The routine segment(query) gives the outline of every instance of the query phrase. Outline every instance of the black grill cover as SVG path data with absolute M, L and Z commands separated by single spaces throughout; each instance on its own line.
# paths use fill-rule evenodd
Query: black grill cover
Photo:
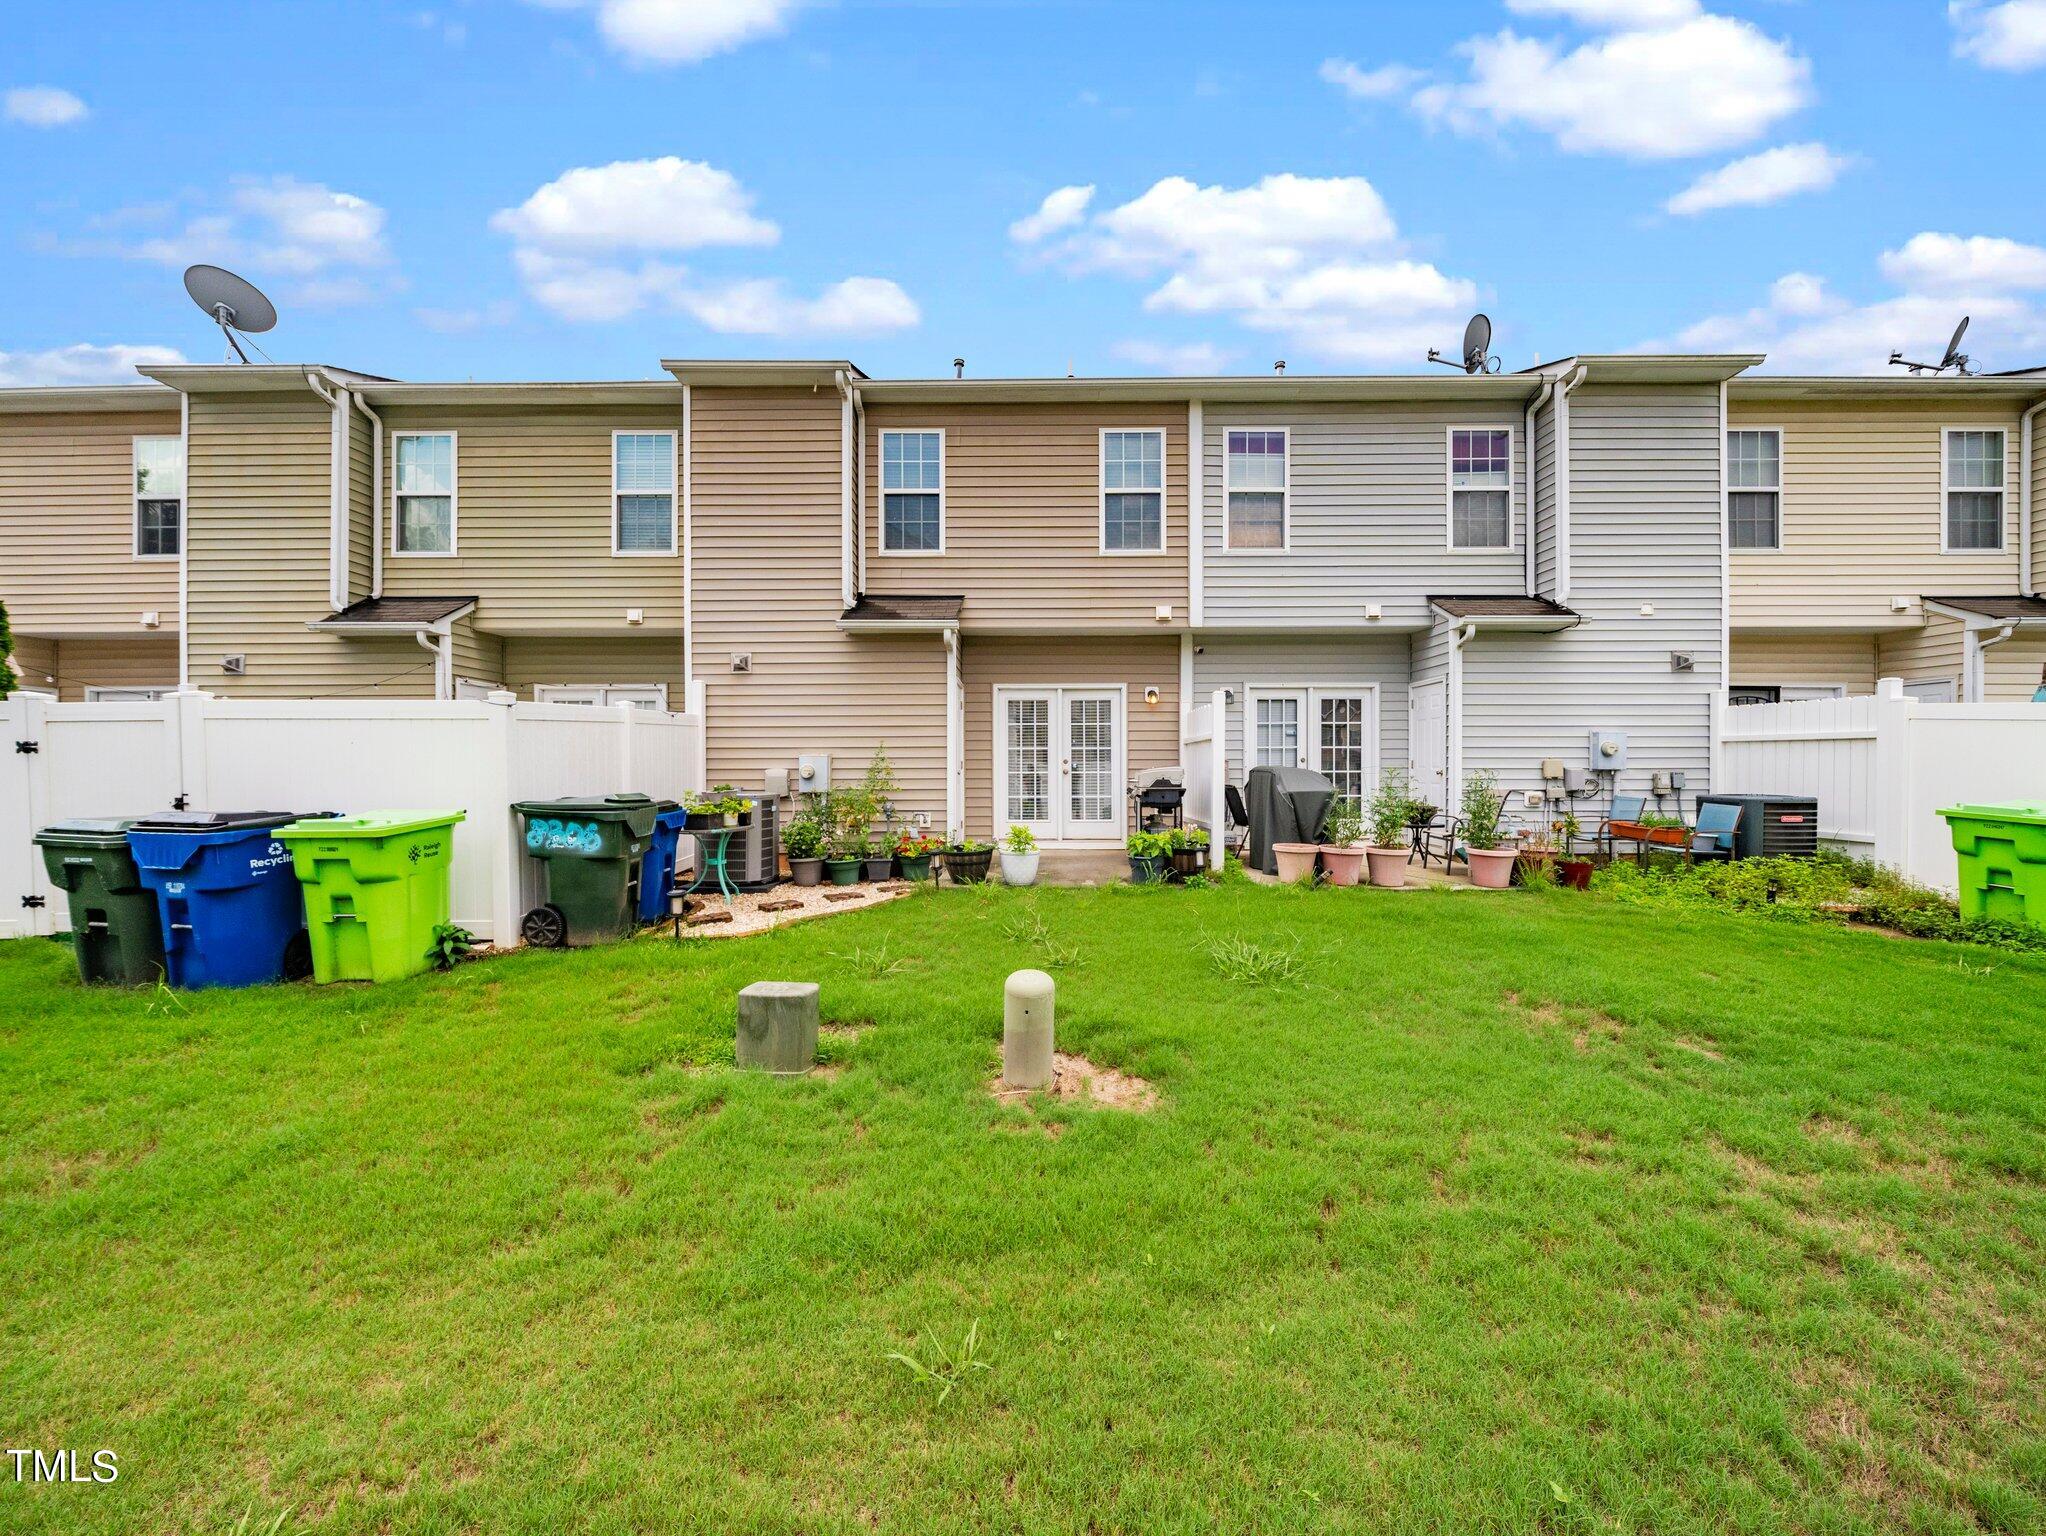
M 1317 843 L 1336 791 L 1331 779 L 1315 771 L 1292 767 L 1256 767 L 1248 773 L 1244 794 L 1249 821 L 1245 858 L 1249 868 L 1268 874 L 1276 874 L 1275 844 L 1284 842 Z

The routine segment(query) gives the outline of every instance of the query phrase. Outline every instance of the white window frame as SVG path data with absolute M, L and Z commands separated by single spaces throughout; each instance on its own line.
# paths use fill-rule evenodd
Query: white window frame
M 178 550 L 168 553 L 144 554 L 141 549 L 141 503 L 145 500 L 170 500 L 170 497 L 145 497 L 137 483 L 138 456 L 137 445 L 143 441 L 173 441 L 179 443 L 181 460 L 184 456 L 184 438 L 176 434 L 154 433 L 138 433 L 131 437 L 130 485 L 131 489 L 131 554 L 136 560 L 154 562 L 180 561 L 187 533 L 186 509 L 188 497 L 189 464 L 181 467 L 181 490 L 176 499 L 178 503 Z
M 1097 444 L 1097 529 L 1099 554 L 1113 557 L 1162 555 L 1169 545 L 1168 517 L 1169 451 L 1169 432 L 1163 427 L 1139 426 L 1112 426 L 1099 429 Z M 1123 435 L 1154 435 L 1159 438 L 1161 478 L 1158 490 L 1160 518 L 1160 543 L 1154 548 L 1110 548 L 1106 542 L 1107 497 L 1111 494 L 1150 494 L 1144 491 L 1131 492 L 1127 487 L 1112 492 L 1106 484 L 1106 437 L 1112 433 Z
M 1729 467 L 1728 482 L 1723 488 L 1726 499 L 1726 536 L 1730 555 L 1737 558 L 1742 556 L 1780 554 L 1784 552 L 1787 499 L 1785 489 L 1787 474 L 1787 434 L 1782 426 L 1756 423 L 1730 423 L 1725 427 L 1726 445 L 1726 462 Z M 1777 500 L 1776 543 L 1769 546 L 1734 546 L 1731 541 L 1731 496 L 1765 489 L 1760 487 L 1736 487 L 1731 483 L 1730 468 L 1732 461 L 1730 437 L 1739 432 L 1769 433 L 1776 437 L 1778 478 L 1774 490 Z
M 1966 558 L 2002 558 L 2007 554 L 2009 542 L 2010 501 L 2009 490 L 2012 475 L 2010 432 L 2002 423 L 1962 424 L 1943 425 L 1940 436 L 1941 464 L 1941 494 L 1939 508 L 1941 554 Z M 1951 438 L 1958 433 L 1993 433 L 2002 439 L 2003 482 L 1993 490 L 1998 499 L 1997 543 L 1991 547 L 1955 547 L 1950 544 L 1951 524 L 1951 496 L 1955 491 L 1989 493 L 1991 488 L 1955 486 L 1951 483 Z
M 1521 547 L 1516 535 L 1518 524 L 1518 434 L 1511 423 L 1449 423 L 1445 429 L 1445 542 L 1448 552 L 1499 555 L 1513 553 Z M 1499 433 L 1507 433 L 1507 485 L 1508 539 L 1503 545 L 1458 545 L 1455 536 L 1454 436 L 1458 433 Z
M 948 533 L 948 500 L 946 487 L 949 477 L 949 446 L 945 429 L 941 427 L 900 426 L 881 429 L 877 443 L 876 476 L 879 488 L 878 507 L 879 526 L 878 530 L 879 554 L 891 558 L 921 558 L 944 555 L 947 551 Z M 892 548 L 888 545 L 887 500 L 890 495 L 929 495 L 928 491 L 889 491 L 886 485 L 886 437 L 891 436 L 936 435 L 939 447 L 939 485 L 936 493 L 938 500 L 939 539 L 937 548 L 921 549 Z
M 678 555 L 679 527 L 679 499 L 678 434 L 672 429 L 647 428 L 643 429 L 615 429 L 611 435 L 611 492 L 610 499 L 611 553 L 614 558 L 651 558 L 672 559 Z M 667 548 L 638 550 L 622 548 L 620 544 L 620 514 L 619 503 L 621 496 L 651 494 L 643 491 L 621 491 L 618 484 L 618 442 L 624 436 L 644 437 L 657 436 L 668 439 L 668 455 L 671 477 L 667 493 L 670 503 L 670 541 Z
M 1256 423 L 1239 423 L 1221 427 L 1223 500 L 1221 520 L 1224 552 L 1247 556 L 1273 556 L 1291 553 L 1292 518 L 1291 474 L 1292 466 L 1292 430 L 1291 426 Z M 1284 440 L 1284 484 L 1279 488 L 1282 499 L 1282 540 L 1278 547 L 1235 547 L 1230 541 L 1230 496 L 1240 489 L 1248 494 L 1270 494 L 1271 487 L 1235 487 L 1230 480 L 1228 439 L 1232 432 L 1277 432 Z
M 460 456 L 458 435 L 453 429 L 410 429 L 391 433 L 390 534 L 390 553 L 394 558 L 417 559 L 454 558 L 458 552 Z M 398 545 L 402 521 L 398 483 L 399 467 L 398 442 L 411 438 L 444 437 L 450 439 L 450 527 L 448 550 L 405 550 Z
M 533 698 L 536 703 L 591 703 L 596 707 L 608 707 L 615 703 L 632 701 L 607 697 L 613 693 L 635 693 L 652 695 L 655 709 L 667 712 L 668 689 L 665 683 L 639 682 L 635 683 L 533 684 Z M 600 695 L 594 702 L 579 698 L 561 699 L 562 694 L 586 695 L 592 693 Z
M 1367 799 L 1375 791 L 1384 770 L 1380 758 L 1382 739 L 1381 692 L 1379 683 L 1358 681 L 1309 684 L 1280 681 L 1246 683 L 1242 705 L 1241 770 L 1245 775 L 1256 763 L 1256 708 L 1261 699 L 1290 698 L 1301 702 L 1301 733 L 1295 766 L 1327 773 L 1321 765 L 1320 704 L 1329 697 L 1362 697 L 1366 702 L 1366 738 L 1363 746 L 1365 781 L 1360 799 Z

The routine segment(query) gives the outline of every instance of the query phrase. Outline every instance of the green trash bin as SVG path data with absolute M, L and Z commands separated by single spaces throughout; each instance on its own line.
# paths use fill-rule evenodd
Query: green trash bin
M 2046 929 L 2046 802 L 2017 802 L 2000 805 L 1962 805 L 1938 812 L 1948 821 L 1959 867 L 1959 909 L 1965 918 L 1987 917 Z
M 142 883 L 125 835 L 133 818 L 66 821 L 43 828 L 31 840 L 41 848 L 50 881 L 66 892 L 74 950 L 81 980 L 132 985 L 156 983 L 166 975 L 165 951 L 155 892 Z
M 390 981 L 424 972 L 429 966 L 435 928 L 449 921 L 451 868 L 455 825 L 465 819 L 464 811 L 398 812 L 307 820 L 279 828 L 272 835 L 290 848 L 295 872 L 303 891 L 315 982 Z
M 585 946 L 631 936 L 637 925 L 643 859 L 653 840 L 659 805 L 640 794 L 619 794 L 601 798 L 516 802 L 510 808 L 520 816 L 525 850 L 546 866 L 547 902 L 524 914 L 520 935 L 527 944 L 539 947 Z

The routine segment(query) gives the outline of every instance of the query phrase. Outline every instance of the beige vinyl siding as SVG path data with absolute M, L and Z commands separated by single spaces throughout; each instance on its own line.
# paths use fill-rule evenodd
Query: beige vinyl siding
M 472 616 L 454 621 L 450 628 L 450 651 L 454 678 L 475 683 L 503 684 L 505 680 L 506 642 L 498 636 L 481 634 L 476 630 Z
M 83 701 L 91 688 L 139 688 L 174 689 L 178 686 L 178 658 L 176 637 L 159 635 L 131 637 L 67 637 L 55 642 L 56 664 L 60 698 L 66 701 Z
M 961 678 L 965 696 L 966 819 L 970 835 L 986 838 L 1005 834 L 1006 824 L 998 825 L 994 796 L 994 689 L 1009 686 L 1122 686 L 1125 694 L 1125 773 L 1181 764 L 1179 685 L 1179 643 L 1176 636 L 1106 638 L 1048 637 L 968 637 L 962 643 Z M 1145 689 L 1159 689 L 1157 705 L 1145 703 Z
M 2032 509 L 2033 528 L 2032 545 L 2032 588 L 2034 592 L 2046 592 L 2046 412 L 2042 412 L 2033 422 Z
M 1226 706 L 1225 734 L 1228 777 L 1235 784 L 1244 777 L 1247 698 L 1249 690 L 1330 688 L 1348 685 L 1377 685 L 1379 766 L 1408 766 L 1407 690 L 1411 667 L 1411 637 L 1404 633 L 1296 637 L 1202 634 L 1194 661 L 1195 705 L 1206 703 L 1216 688 L 1229 689 L 1234 697 Z
M 1877 640 L 1874 634 L 1747 635 L 1736 633 L 1731 638 L 1731 682 L 1735 685 L 1836 685 L 1844 687 L 1851 697 L 1875 692 Z
M 175 631 L 178 621 L 177 559 L 138 559 L 134 554 L 133 437 L 179 435 L 179 416 L 176 410 L 120 413 L 18 412 L 0 413 L 0 595 L 17 635 L 134 634 L 142 611 L 157 611 L 163 629 Z
M 193 395 L 189 407 L 187 530 L 191 679 L 198 688 L 238 697 L 315 697 L 357 695 L 414 698 L 434 696 L 434 659 L 408 637 L 344 637 L 308 631 L 305 624 L 329 615 L 331 410 L 308 390 L 304 394 Z M 220 658 L 232 652 L 247 656 L 245 676 L 224 673 Z
M 669 709 L 680 713 L 685 707 L 686 695 L 680 640 L 663 637 L 543 636 L 501 639 L 501 680 L 524 700 L 532 700 L 535 686 L 571 684 L 661 684 L 667 688 Z
M 1921 628 L 1880 635 L 1878 642 L 1878 675 L 1910 682 L 1944 679 L 1952 681 L 1954 701 L 1964 700 L 1965 639 L 1963 622 L 1947 616 L 1933 614 Z
M 696 673 L 706 686 L 708 772 L 711 780 L 756 789 L 768 768 L 793 768 L 802 753 L 829 753 L 835 780 L 858 776 L 876 747 L 885 744 L 901 785 L 896 804 L 903 815 L 924 814 L 941 827 L 945 809 L 947 657 L 941 636 L 855 637 L 839 631 L 842 527 L 840 400 L 828 391 L 696 387 L 692 395 L 694 560 Z M 732 656 L 750 654 L 750 671 L 733 673 Z
M 684 599 L 679 531 L 681 401 L 671 408 L 651 406 L 533 408 L 392 406 L 379 411 L 389 432 L 453 432 L 456 436 L 457 527 L 455 556 L 400 555 L 390 549 L 397 455 L 385 444 L 385 595 L 423 594 L 475 596 L 477 628 L 501 635 L 682 635 Z M 677 536 L 673 555 L 612 555 L 612 434 L 617 431 L 667 431 L 677 434 Z M 626 611 L 642 609 L 643 623 L 627 629 Z
M 351 406 L 349 417 L 349 558 L 347 590 L 351 601 L 367 597 L 371 593 L 373 581 L 373 541 L 371 527 L 371 499 L 373 476 L 374 427 L 362 413 Z
M 58 643 L 55 639 L 26 635 L 16 632 L 13 637 L 12 662 L 17 669 L 17 686 L 28 691 L 51 694 L 60 690 Z
M 1983 652 L 1984 702 L 1996 703 L 2029 702 L 2046 677 L 2046 633 L 2020 630 L 2010 639 Z
M 1076 405 L 869 406 L 866 412 L 865 591 L 955 594 L 965 597 L 963 629 L 1157 629 L 1156 607 L 1169 604 L 1174 623 L 1187 621 L 1187 412 L 1184 404 L 1136 407 L 1093 403 Z M 944 431 L 944 555 L 891 555 L 882 550 L 881 432 L 919 428 Z M 1165 433 L 1163 551 L 1157 554 L 1101 553 L 1101 430 L 1148 429 Z
M 1520 593 L 1524 590 L 1527 474 L 1523 406 L 1510 401 L 1479 405 L 1421 402 L 1261 405 L 1208 403 L 1204 410 L 1204 624 L 1211 627 L 1316 628 L 1365 625 L 1367 605 L 1380 603 L 1385 626 L 1417 630 L 1431 622 L 1426 600 L 1430 594 Z M 1513 433 L 1512 548 L 1492 550 L 1449 549 L 1450 427 L 1509 427 Z M 1289 428 L 1288 550 L 1227 552 L 1226 440 L 1232 428 Z
M 1732 620 L 1735 626 L 1909 629 L 1923 617 L 1916 600 L 1922 594 L 2008 594 L 2018 591 L 2019 417 L 2016 408 L 1986 400 L 1742 401 L 1737 390 L 1728 410 L 1730 427 L 1777 427 L 1783 431 L 1780 552 L 1732 551 Z M 2006 528 L 2003 552 L 1943 555 L 1945 428 L 1998 427 L 2006 432 Z M 1893 595 L 1913 598 L 1908 612 L 1892 612 Z

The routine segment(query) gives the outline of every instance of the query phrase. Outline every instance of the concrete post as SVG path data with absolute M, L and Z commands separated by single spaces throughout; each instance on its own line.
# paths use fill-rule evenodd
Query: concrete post
M 748 985 L 739 993 L 735 1053 L 736 1066 L 742 1070 L 759 1070 L 778 1076 L 806 1075 L 815 1065 L 819 1028 L 819 986 L 813 983 L 763 981 Z
M 1003 1083 L 1011 1088 L 1042 1089 L 1051 1085 L 1053 1073 L 1055 982 L 1042 970 L 1026 969 L 1011 974 L 1004 988 Z

